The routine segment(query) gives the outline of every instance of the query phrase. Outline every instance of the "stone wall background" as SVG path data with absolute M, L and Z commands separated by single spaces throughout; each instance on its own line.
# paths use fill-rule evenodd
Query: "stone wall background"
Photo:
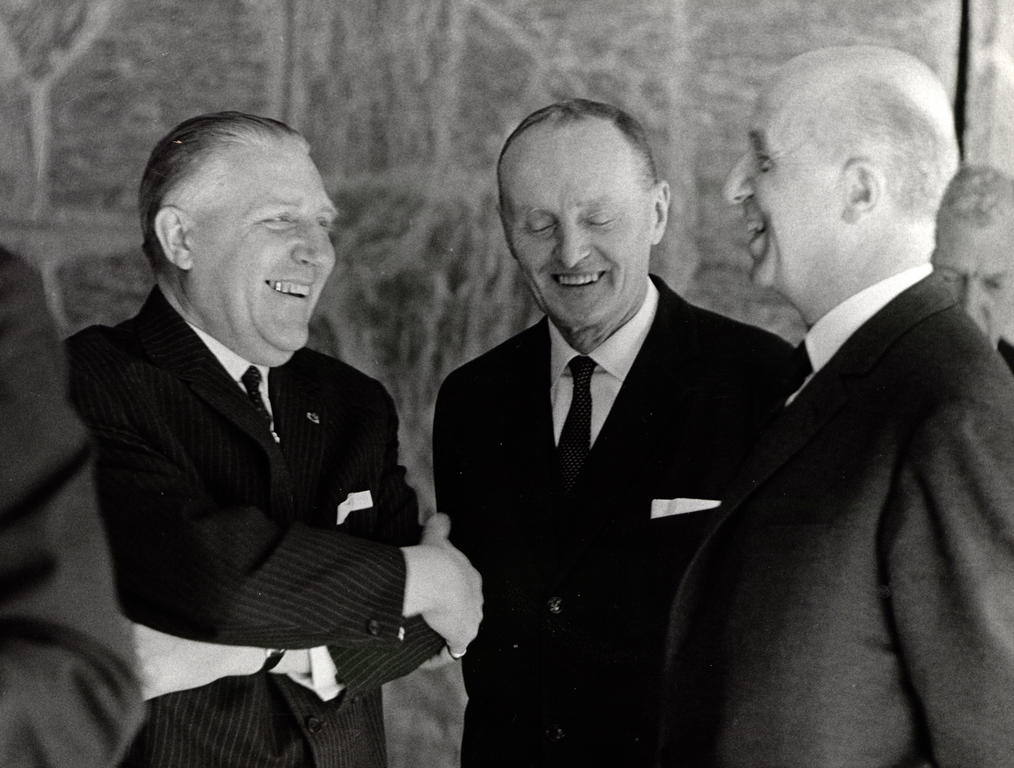
M 429 448 L 432 408 L 439 383 L 448 371 L 530 323 L 534 312 L 503 244 L 494 207 L 494 160 L 504 137 L 523 115 L 558 98 L 577 95 L 614 102 L 643 119 L 674 194 L 670 230 L 654 256 L 654 269 L 694 301 L 798 340 L 803 330 L 796 315 L 778 296 L 754 289 L 746 276 L 745 233 L 738 212 L 721 203 L 720 182 L 744 143 L 744 125 L 757 87 L 781 61 L 808 48 L 837 43 L 871 42 L 893 45 L 923 57 L 966 105 L 966 159 L 1014 170 L 1014 0 L 966 0 L 970 34 L 966 89 L 957 94 L 961 0 L 360 0 L 0 0 L 0 241 L 31 259 L 44 273 L 50 308 L 65 334 L 95 322 L 114 323 L 135 312 L 152 281 L 140 252 L 134 202 L 140 173 L 152 143 L 172 125 L 198 112 L 232 108 L 279 116 L 303 131 L 342 213 L 336 237 L 338 264 L 314 323 L 313 344 L 381 378 L 393 392 L 401 413 L 404 460 L 425 507 L 432 508 Z M 455 766 L 464 697 L 458 668 L 416 673 L 387 687 L 392 766 Z

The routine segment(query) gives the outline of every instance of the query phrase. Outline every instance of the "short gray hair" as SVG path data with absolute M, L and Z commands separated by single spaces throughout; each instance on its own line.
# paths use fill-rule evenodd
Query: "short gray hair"
M 938 228 L 945 222 L 961 221 L 979 228 L 991 227 L 995 221 L 1002 218 L 1014 219 L 1014 179 L 989 165 L 965 165 L 959 169 L 949 184 L 942 200 L 937 217 Z
M 573 98 L 554 103 L 539 109 L 525 117 L 509 135 L 503 144 L 497 163 L 497 181 L 501 207 L 503 206 L 503 192 L 501 180 L 501 168 L 504 156 L 509 148 L 523 133 L 540 124 L 564 125 L 592 119 L 604 120 L 615 127 L 628 143 L 642 162 L 647 183 L 652 184 L 658 180 L 656 165 L 644 128 L 638 120 L 625 111 L 611 104 L 580 98 Z

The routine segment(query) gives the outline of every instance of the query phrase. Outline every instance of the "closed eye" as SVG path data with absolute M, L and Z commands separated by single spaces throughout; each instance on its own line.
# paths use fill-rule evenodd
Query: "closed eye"
M 552 217 L 544 215 L 535 215 L 528 219 L 524 224 L 524 228 L 527 233 L 537 236 L 545 237 L 551 234 L 555 231 L 557 224 L 556 220 Z
M 270 228 L 277 229 L 283 229 L 295 224 L 295 219 L 289 214 L 281 214 L 264 219 L 262 223 Z

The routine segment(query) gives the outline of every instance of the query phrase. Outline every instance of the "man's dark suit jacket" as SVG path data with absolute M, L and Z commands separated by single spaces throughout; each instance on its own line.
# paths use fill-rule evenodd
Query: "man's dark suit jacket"
M 734 482 L 710 536 L 690 568 L 675 602 L 663 709 L 661 766 L 743 767 L 1011 766 L 1014 752 L 1014 388 L 1009 371 L 936 277 L 930 277 L 900 295 L 860 328 L 769 427 Z
M 385 758 L 379 684 L 407 672 L 440 649 L 442 642 L 418 619 L 405 623 L 406 639 L 399 641 L 405 565 L 397 546 L 418 542 L 416 500 L 397 461 L 397 421 L 391 400 L 380 384 L 337 360 L 303 349 L 270 374 L 269 387 L 279 445 L 237 384 L 156 288 L 136 318 L 114 328 L 92 326 L 70 339 L 73 397 L 97 439 L 99 494 L 115 560 L 121 597 L 131 618 L 159 630 L 199 640 L 279 648 L 331 647 L 345 691 L 336 702 L 326 702 L 284 676 L 266 673 L 225 678 L 205 687 L 159 697 L 150 703 L 149 721 L 129 756 L 129 764 L 149 766 L 384 766 Z M 352 512 L 339 528 L 335 509 L 350 493 L 370 490 L 374 507 Z
M 468 768 L 544 766 L 641 766 L 650 763 L 657 715 L 656 698 L 669 605 L 679 577 L 698 544 L 709 511 L 651 519 L 652 499 L 719 499 L 754 436 L 754 427 L 763 417 L 789 346 L 772 335 L 689 305 L 659 281 L 660 299 L 655 320 L 569 499 L 563 495 L 558 474 L 550 402 L 550 340 L 545 320 L 449 375 L 440 392 L 436 410 L 434 454 L 438 508 L 452 516 L 452 538 L 483 575 L 484 621 L 463 662 L 468 695 L 462 765 Z
M 66 399 L 66 361 L 45 306 L 45 296 L 39 275 L 18 259 L 0 248 L 0 582 L 0 766 L 65 766 L 105 768 L 122 754 L 141 721 L 143 710 L 139 685 L 133 673 L 133 649 L 116 602 L 110 557 L 97 509 L 87 435 Z

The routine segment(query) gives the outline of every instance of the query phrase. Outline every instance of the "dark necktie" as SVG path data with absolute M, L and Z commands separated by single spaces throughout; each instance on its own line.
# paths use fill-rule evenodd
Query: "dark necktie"
M 260 391 L 261 375 L 259 369 L 255 366 L 251 365 L 242 375 L 241 380 L 246 390 L 249 399 L 254 408 L 265 420 L 270 426 L 271 420 L 271 416 L 265 404 Z
M 814 371 L 804 342 L 801 343 L 794 349 L 789 359 L 789 364 L 786 370 L 783 387 L 784 396 L 786 399 L 802 387 L 807 377 Z
M 585 356 L 576 356 L 568 363 L 573 379 L 573 392 L 570 407 L 562 429 L 558 446 L 558 452 L 563 489 L 569 492 L 573 487 L 590 450 L 590 440 L 592 404 L 590 382 L 596 363 L 592 358 Z

